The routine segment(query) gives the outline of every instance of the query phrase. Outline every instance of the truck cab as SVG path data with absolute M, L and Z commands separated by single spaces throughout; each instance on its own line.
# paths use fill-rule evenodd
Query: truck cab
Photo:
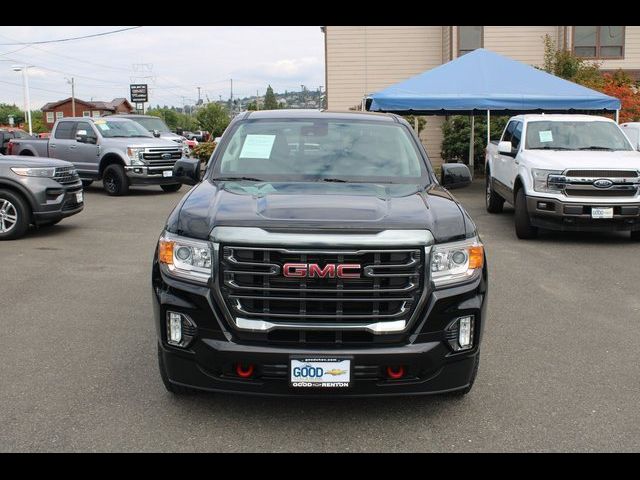
M 618 125 L 610 118 L 587 115 L 536 115 L 517 115 L 509 120 L 499 141 L 488 144 L 486 155 L 486 208 L 489 213 L 500 213 L 506 201 L 514 206 L 516 234 L 521 239 L 535 238 L 540 228 L 564 231 L 629 231 L 632 239 L 638 239 L 640 232 L 640 156 Z

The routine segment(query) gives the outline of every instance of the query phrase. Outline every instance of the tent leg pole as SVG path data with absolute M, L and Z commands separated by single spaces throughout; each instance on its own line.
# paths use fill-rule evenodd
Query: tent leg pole
M 490 110 L 487 110 L 487 148 L 490 143 Z
M 414 128 L 417 135 L 419 135 L 419 123 L 418 116 L 416 115 L 414 115 Z
M 616 123 L 619 123 L 619 110 L 616 110 L 615 119 Z
M 475 119 L 473 115 L 471 115 L 470 120 L 470 133 L 469 156 L 469 167 L 472 173 L 474 170 L 474 121 Z

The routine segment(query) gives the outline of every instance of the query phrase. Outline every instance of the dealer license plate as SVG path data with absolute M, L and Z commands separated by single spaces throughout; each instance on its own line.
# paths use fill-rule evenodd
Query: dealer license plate
M 173 175 L 173 171 L 171 170 L 166 170 L 164 171 L 163 172 L 163 177 L 172 177 Z
M 342 388 L 349 387 L 351 382 L 351 359 L 329 358 L 296 358 L 291 360 L 290 369 L 290 386 L 298 388 L 312 387 L 329 388 Z
M 613 207 L 592 207 L 591 212 L 591 217 L 594 219 L 609 219 L 613 218 Z
M 83 201 L 83 192 L 79 192 L 75 194 L 76 196 L 76 202 L 78 203 L 82 203 Z

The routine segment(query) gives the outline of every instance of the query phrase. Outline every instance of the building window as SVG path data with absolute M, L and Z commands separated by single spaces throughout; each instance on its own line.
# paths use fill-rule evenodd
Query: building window
M 91 113 L 90 111 L 83 111 L 83 117 L 90 117 Z
M 46 122 L 49 123 L 54 123 L 54 112 L 49 111 L 47 112 L 46 113 Z
M 64 117 L 64 116 L 63 112 L 59 111 L 55 112 L 56 119 L 59 119 Z
M 458 56 L 461 56 L 483 46 L 483 26 L 457 26 L 458 36 Z
M 100 111 L 92 111 L 92 116 L 95 117 L 100 117 Z
M 619 59 L 624 57 L 624 48 L 625 26 L 574 26 L 573 31 L 573 48 L 575 55 L 585 58 L 604 59 Z

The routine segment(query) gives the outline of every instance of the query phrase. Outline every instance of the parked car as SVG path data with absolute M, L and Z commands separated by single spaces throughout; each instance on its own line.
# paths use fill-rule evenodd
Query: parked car
M 199 161 L 190 158 L 175 163 L 175 177 L 196 185 L 171 213 L 157 245 L 152 272 L 153 298 L 160 374 L 168 391 L 180 394 L 194 389 L 272 395 L 396 395 L 470 392 L 476 376 L 485 317 L 487 274 L 483 246 L 472 219 L 444 186 L 453 181 L 457 187 L 469 184 L 472 178 L 466 165 L 443 165 L 443 184 L 439 183 L 425 151 L 409 124 L 396 115 L 279 110 L 242 113 L 233 119 L 200 182 Z M 288 144 L 294 139 L 302 145 L 293 151 Z M 321 149 L 305 149 L 306 144 L 321 144 Z
M 490 142 L 486 152 L 486 208 L 489 213 L 500 213 L 505 201 L 515 206 L 515 228 L 518 238 L 527 239 L 536 237 L 539 228 L 566 231 L 630 231 L 631 239 L 640 239 L 640 156 L 615 122 L 605 117 L 582 115 L 520 115 L 510 119 L 499 142 Z
M 210 133 L 206 131 L 199 130 L 195 132 L 183 132 L 185 133 L 185 137 L 190 140 L 195 140 L 199 142 L 207 142 L 210 137 Z
M 18 128 L 0 128 L 0 155 L 7 155 L 7 146 L 10 140 L 16 138 L 25 138 L 23 139 L 35 138 L 23 130 Z
M 85 186 L 90 185 L 95 179 L 102 179 L 105 191 L 110 195 L 123 195 L 128 192 L 130 185 L 159 185 L 165 192 L 177 192 L 182 186 L 173 176 L 173 166 L 184 154 L 181 146 L 172 141 L 156 138 L 138 123 L 128 119 L 112 116 L 100 118 L 73 117 L 56 120 L 50 139 L 15 139 L 10 141 L 8 150 L 10 154 L 58 158 L 70 161 L 74 164 Z
M 186 138 L 171 131 L 162 118 L 150 115 L 130 114 L 118 114 L 111 117 L 127 118 L 138 123 L 146 129 L 156 137 L 165 140 L 170 140 L 182 146 L 184 155 L 189 156 L 190 147 L 185 142 Z
M 22 156 L 8 156 L 0 155 L 0 240 L 9 240 L 19 238 L 27 232 L 29 225 L 44 226 L 54 225 L 63 219 L 81 212 L 84 206 L 82 183 L 73 165 L 69 162 L 48 158 L 33 158 Z
M 620 125 L 620 126 L 632 145 L 635 150 L 640 150 L 640 122 L 628 122 Z

